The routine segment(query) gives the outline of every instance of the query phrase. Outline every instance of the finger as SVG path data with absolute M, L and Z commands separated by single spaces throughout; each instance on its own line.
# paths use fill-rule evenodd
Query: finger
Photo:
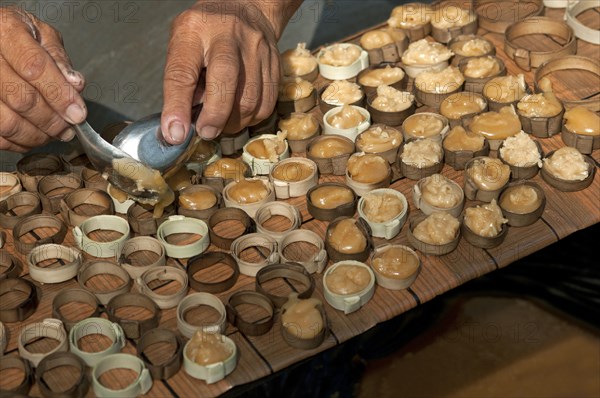
M 6 104 L 11 109 L 26 119 L 43 132 L 52 137 L 59 135 L 68 125 L 63 118 L 54 111 L 46 102 L 40 93 L 32 86 L 23 80 L 6 62 L 1 56 L 0 59 L 0 81 L 2 85 L 2 90 L 0 90 L 0 100 Z
M 76 130 L 72 127 L 68 127 L 58 136 L 59 140 L 65 142 L 69 142 L 73 140 L 76 134 Z
M 204 64 L 204 49 L 197 30 L 195 15 L 192 11 L 186 11 L 176 18 L 174 22 L 168 49 L 163 85 L 164 101 L 161 124 L 164 138 L 171 144 L 177 144 L 182 143 L 190 130 L 192 101 L 199 81 L 200 72 Z
M 78 92 L 82 91 L 85 85 L 85 80 L 83 76 L 80 72 L 74 70 L 71 61 L 64 48 L 64 44 L 61 34 L 55 29 L 49 25 L 45 24 L 36 24 L 37 27 L 40 33 L 40 43 L 42 46 L 54 60 L 59 69 L 62 73 L 64 78 L 76 88 Z
M 20 24 L 13 27 L 11 33 L 16 40 L 0 40 L 0 52 L 15 72 L 30 84 L 41 90 L 45 100 L 58 114 L 70 123 L 75 124 L 83 122 L 87 116 L 87 112 L 84 101 L 70 83 L 66 80 L 53 59 L 43 47 L 32 37 L 31 32 L 25 24 Z M 47 95 L 44 93 L 53 93 Z
M 204 105 L 197 124 L 198 133 L 204 139 L 210 140 L 218 136 L 223 130 L 232 112 L 237 94 L 240 69 L 240 53 L 237 42 L 227 39 L 221 39 L 214 42 L 209 50 L 207 57 L 206 85 Z
M 0 123 L 0 136 L 6 140 L 23 148 L 30 148 L 43 145 L 50 141 L 49 137 L 19 115 L 2 102 L 0 102 L 0 113 L 2 116 Z
M 277 96 L 277 90 L 279 82 L 279 55 L 270 50 L 269 49 L 270 55 L 267 59 L 268 61 L 262 65 L 263 83 L 261 94 L 260 106 L 251 125 L 257 124 L 268 118 L 273 112 L 275 107 Z
M 263 83 L 261 68 L 261 60 L 257 58 L 255 65 L 244 65 L 240 70 L 237 94 L 235 98 L 232 113 L 223 130 L 224 133 L 234 133 L 238 132 L 249 125 L 255 117 L 261 102 L 261 94 Z M 248 57 L 242 57 L 242 59 L 251 59 Z
M 4 150 L 23 153 L 28 152 L 31 148 L 19 146 L 7 140 L 0 136 L 0 150 Z

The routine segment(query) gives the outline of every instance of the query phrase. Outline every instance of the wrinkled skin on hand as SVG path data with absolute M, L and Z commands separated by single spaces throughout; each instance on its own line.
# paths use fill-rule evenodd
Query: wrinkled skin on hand
M 73 70 L 70 59 L 65 51 L 60 33 L 31 14 L 16 7 L 0 7 L 0 149 L 22 152 L 44 144 L 53 139 L 68 141 L 72 139 L 75 133 L 69 124 L 81 123 L 87 117 L 87 109 L 80 94 L 85 84 L 82 74 Z
M 247 126 L 259 123 L 272 113 L 277 97 L 277 88 L 280 75 L 279 53 L 276 45 L 285 25 L 300 4 L 301 0 L 284 0 L 276 2 L 231 0 L 227 1 L 199 1 L 190 9 L 179 15 L 173 22 L 164 77 L 164 102 L 162 122 L 162 130 L 166 140 L 173 144 L 181 143 L 190 131 L 192 105 L 202 102 L 203 108 L 195 126 L 198 133 L 203 139 L 212 139 L 223 133 L 235 133 Z

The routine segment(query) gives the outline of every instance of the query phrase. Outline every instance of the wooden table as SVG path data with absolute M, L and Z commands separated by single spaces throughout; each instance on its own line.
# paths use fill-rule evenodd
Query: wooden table
M 408 290 L 392 291 L 378 287 L 372 300 L 359 311 L 346 315 L 325 304 L 325 308 L 329 321 L 330 334 L 321 346 L 314 350 L 304 351 L 289 347 L 280 336 L 279 316 L 276 316 L 275 325 L 268 334 L 257 337 L 246 336 L 229 324 L 226 333 L 238 346 L 240 359 L 236 370 L 225 379 L 212 385 L 191 378 L 183 370 L 167 381 L 156 380 L 147 395 L 153 397 L 180 396 L 216 396 L 236 386 L 259 379 L 341 343 L 371 328 L 468 281 L 508 265 L 565 237 L 600 221 L 600 178 L 597 174 L 591 186 L 578 193 L 562 193 L 548 186 L 539 175 L 532 179 L 544 188 L 547 198 L 547 206 L 542 218 L 531 226 L 520 228 L 510 228 L 505 242 L 497 248 L 484 250 L 473 247 L 463 239 L 456 250 L 448 255 L 440 257 L 421 255 L 423 266 L 419 277 Z M 551 75 L 560 98 L 600 98 L 600 82 L 597 77 L 577 72 L 562 72 Z M 59 291 L 79 287 L 75 279 L 59 284 L 42 286 L 41 302 L 36 312 L 24 324 L 35 322 L 51 316 L 51 301 Z M 300 209 L 303 217 L 302 227 L 324 235 L 327 224 L 314 219 L 308 212 L 303 197 L 287 201 Z M 498 54 L 506 63 L 509 74 L 523 73 L 503 52 L 503 35 L 479 31 L 482 35 L 496 44 Z M 111 371 L 102 378 L 111 389 L 126 386 L 136 376 L 124 371 Z M 201 308 L 189 312 L 187 320 L 195 323 L 208 322 L 215 319 L 216 312 Z M 17 355 L 16 342 L 22 323 L 6 324 L 9 335 L 7 355 Z M 254 278 L 241 276 L 235 286 L 227 292 L 217 295 L 225 301 L 233 291 L 254 289 Z M 600 47 L 578 40 L 578 54 L 597 59 L 600 52 Z M 175 309 L 161 311 L 160 327 L 176 330 Z M 527 44 L 531 49 L 558 44 L 549 37 L 527 37 Z M 294 283 L 278 279 L 267 286 L 278 293 L 288 293 L 295 289 Z M 19 383 L 20 372 L 10 369 L 0 381 L 0 386 L 9 387 Z M 410 198 L 414 181 L 403 179 L 394 182 L 391 186 Z M 85 317 L 90 310 L 77 305 L 62 308 L 67 317 Z M 599 10 L 588 10 L 581 18 L 594 28 L 600 28 Z M 545 153 L 564 145 L 559 136 L 540 140 Z M 30 351 L 47 350 L 53 345 L 51 340 L 44 339 L 28 345 Z M 462 185 L 464 174 L 445 166 L 442 173 Z M 115 285 L 111 277 L 99 276 L 89 283 L 98 287 Z M 101 348 L 107 342 L 91 338 L 81 343 L 86 349 Z M 224 278 L 229 271 L 224 267 L 203 276 L 215 280 Z M 314 274 L 317 288 L 313 296 L 324 301 L 321 275 Z M 60 379 L 51 371 L 47 378 L 49 384 L 58 386 L 68 382 L 69 377 Z M 151 359 L 161 358 L 169 347 L 156 347 L 148 354 Z M 407 244 L 406 225 L 392 243 Z M 560 19 L 564 11 L 547 9 L 545 15 Z M 168 266 L 185 267 L 185 261 L 169 259 Z M 25 266 L 22 277 L 31 280 L 23 256 L 15 253 Z M 123 351 L 136 354 L 134 342 L 130 340 Z M 138 309 L 128 314 L 141 319 L 149 315 Z M 177 287 L 175 283 L 156 288 L 160 291 L 167 292 Z M 9 237 L 5 248 L 14 253 L 10 231 L 6 231 Z M 0 305 L 7 305 L 16 298 L 5 295 Z M 341 181 L 340 177 L 322 176 L 321 181 Z M 64 244 L 75 245 L 70 231 Z M 33 397 L 41 395 L 35 384 L 30 393 Z M 362 32 L 345 40 L 356 43 Z M 525 73 L 528 84 L 532 85 L 532 72 Z M 409 198 L 410 214 L 418 214 Z M 283 225 L 282 220 L 273 220 L 274 226 Z M 595 151 L 593 158 L 600 160 L 600 151 Z M 247 313 L 257 319 L 265 314 Z M 375 245 L 385 243 L 383 239 L 375 239 Z M 35 231 L 41 237 L 49 231 Z M 326 82 L 320 78 L 317 83 L 321 86 Z M 208 250 L 219 250 L 213 246 Z M 139 261 L 148 260 L 142 256 Z M 36 239 L 32 236 L 25 239 Z

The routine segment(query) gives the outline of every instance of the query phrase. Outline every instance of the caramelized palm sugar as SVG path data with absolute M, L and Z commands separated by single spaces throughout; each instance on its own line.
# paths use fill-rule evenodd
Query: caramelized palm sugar
M 367 287 L 371 281 L 371 275 L 368 270 L 364 267 L 353 265 L 340 265 L 327 275 L 326 280 L 327 286 L 331 292 L 338 294 L 345 295 L 359 293 Z
M 327 239 L 330 245 L 338 252 L 346 254 L 354 254 L 363 252 L 367 246 L 367 240 L 363 233 L 356 224 L 356 220 L 348 218 L 341 220 L 328 230 Z

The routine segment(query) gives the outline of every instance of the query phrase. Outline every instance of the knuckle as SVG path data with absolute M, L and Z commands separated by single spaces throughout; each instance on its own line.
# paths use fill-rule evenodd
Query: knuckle
M 187 28 L 192 28 L 196 26 L 198 22 L 198 15 L 196 11 L 188 9 L 179 14 L 174 20 L 173 25 L 174 27 Z
M 218 104 L 206 103 L 203 108 L 201 116 L 202 120 L 208 124 L 217 125 L 223 125 L 229 116 L 229 114 L 225 111 L 224 111 L 223 107 Z
M 165 69 L 165 75 L 164 77 L 165 83 L 172 83 L 177 86 L 186 86 L 184 87 L 194 86 L 197 84 L 199 77 L 199 71 L 189 65 L 182 62 L 175 61 L 168 64 Z
M 225 68 L 230 71 L 235 71 L 237 68 L 240 61 L 239 53 L 234 49 L 234 43 L 227 44 L 215 45 L 212 50 L 210 59 L 214 64 L 218 64 L 221 68 Z
M 19 120 L 16 114 L 3 112 L 4 114 L 0 123 L 0 135 L 4 138 L 9 139 L 17 133 L 19 125 Z
M 41 130 L 47 134 L 54 137 L 57 136 L 65 130 L 68 127 L 67 123 L 63 119 L 56 115 L 54 115 L 41 126 Z
M 47 61 L 47 57 L 45 53 L 39 49 L 35 48 L 24 52 L 20 59 L 18 66 L 18 71 L 25 79 L 30 81 L 34 80 L 38 80 L 44 73 L 46 67 Z
M 39 102 L 39 95 L 36 93 L 28 93 L 23 90 L 20 94 L 8 97 L 7 98 L 7 102 L 11 108 L 15 111 L 22 114 L 26 114 L 31 113 Z
M 223 118 L 222 116 L 223 112 L 222 108 L 216 104 L 209 103 L 205 103 L 204 107 L 202 109 L 202 118 L 211 119 L 219 118 L 219 119 Z
M 242 101 L 239 106 L 240 117 L 244 118 L 252 115 L 255 113 L 256 105 L 257 104 L 246 102 L 247 101 Z
M 51 56 L 56 57 L 66 58 L 66 53 L 63 47 L 59 44 L 50 44 L 45 46 L 46 51 L 51 55 Z
M 212 57 L 208 64 L 207 76 L 215 80 L 226 82 L 234 81 L 232 79 L 237 79 L 239 72 L 238 59 L 235 55 L 226 53 L 220 53 L 213 57 Z

